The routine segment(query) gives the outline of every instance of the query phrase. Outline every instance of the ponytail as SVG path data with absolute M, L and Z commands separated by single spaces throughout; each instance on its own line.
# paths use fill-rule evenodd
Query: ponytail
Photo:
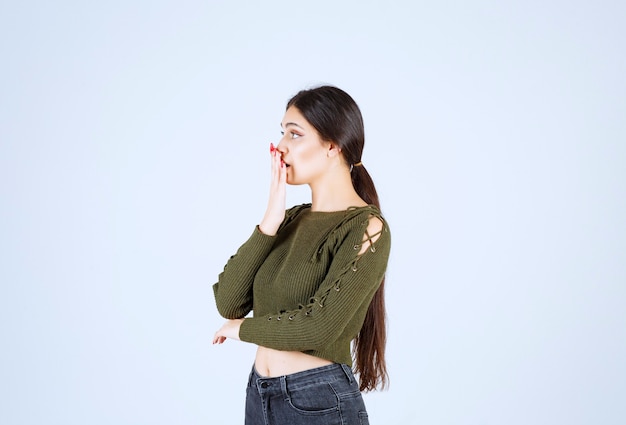
M 385 359 L 386 333 L 386 315 L 384 289 L 385 279 L 384 276 L 379 287 L 375 293 L 369 306 L 361 329 L 354 341 L 353 352 L 355 359 L 355 371 L 360 377 L 360 391 L 371 391 L 379 387 L 383 389 L 387 387 L 389 379 Z M 373 181 L 364 166 L 362 164 L 353 167 L 351 172 L 352 184 L 361 198 L 369 204 L 374 205 L 380 209 L 380 202 Z

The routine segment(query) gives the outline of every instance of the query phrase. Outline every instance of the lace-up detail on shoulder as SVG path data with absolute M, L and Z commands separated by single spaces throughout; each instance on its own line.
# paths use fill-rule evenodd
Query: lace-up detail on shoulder
M 313 261 L 319 260 L 319 258 L 326 246 L 337 243 L 346 231 L 346 224 L 358 217 L 364 216 L 362 220 L 358 223 L 361 227 L 366 227 L 365 233 L 367 230 L 367 226 L 369 225 L 371 216 L 372 217 L 382 218 L 380 211 L 374 205 L 370 205 L 363 207 L 351 207 L 347 210 L 341 220 L 340 220 L 321 237 L 317 245 Z M 364 214 L 369 211 L 369 214 Z M 362 241 L 359 245 L 363 243 Z
M 368 226 L 365 230 L 363 241 L 360 245 L 354 245 L 354 249 L 359 251 L 359 255 L 363 255 L 367 250 L 368 248 L 372 253 L 376 252 L 375 242 L 380 236 L 386 230 L 380 218 L 372 215 L 368 223 Z

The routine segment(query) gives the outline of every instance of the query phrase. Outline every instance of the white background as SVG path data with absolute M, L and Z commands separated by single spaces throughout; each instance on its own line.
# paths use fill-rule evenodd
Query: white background
M 388 273 L 390 391 L 365 395 L 372 424 L 484 425 L 491 424 L 626 424 L 626 6 L 620 1 L 323 1 L 309 2 L 127 1 L 2 1 L 0 13 L 0 424 L 242 424 L 245 385 L 255 347 L 231 341 L 215 348 L 209 341 L 222 321 L 216 312 L 211 287 L 228 258 L 246 238 L 263 215 L 268 187 L 268 144 L 278 139 L 285 102 L 300 89 L 325 82 L 348 90 L 363 109 L 367 138 L 363 161 L 375 180 L 394 239 Z M 289 189 L 289 204 L 308 201 L 307 187 Z

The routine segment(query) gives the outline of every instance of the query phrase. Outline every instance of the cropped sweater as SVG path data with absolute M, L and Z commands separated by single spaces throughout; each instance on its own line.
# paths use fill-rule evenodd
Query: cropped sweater
M 369 305 L 384 276 L 390 251 L 390 235 L 387 223 L 376 206 L 352 207 L 345 211 L 327 212 L 312 211 L 309 203 L 290 208 L 276 235 L 265 235 L 256 227 L 250 237 L 228 261 L 213 288 L 218 312 L 227 319 L 245 318 L 240 327 L 239 336 L 241 340 L 277 350 L 299 351 L 335 362 L 352 366 L 351 341 L 359 334 Z M 370 217 L 378 217 L 383 223 L 382 231 L 374 235 L 367 234 Z M 360 254 L 362 244 L 372 242 L 364 253 Z M 246 317 L 250 311 L 254 311 L 252 317 Z

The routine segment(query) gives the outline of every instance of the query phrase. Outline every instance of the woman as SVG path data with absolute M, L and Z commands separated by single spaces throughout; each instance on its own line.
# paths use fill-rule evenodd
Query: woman
M 249 238 L 230 259 L 213 287 L 218 310 L 228 320 L 215 334 L 213 343 L 221 344 L 228 338 L 257 344 L 258 348 L 247 388 L 246 425 L 313 424 L 367 424 L 367 414 L 360 392 L 386 386 L 384 279 L 390 248 L 390 236 L 387 224 L 381 214 L 375 187 L 361 160 L 364 141 L 364 127 L 359 107 L 348 94 L 335 87 L 323 86 L 299 92 L 289 101 L 281 124 L 283 136 L 276 148 L 270 143 L 271 169 L 271 189 L 266 213 Z M 286 185 L 309 184 L 312 196 L 312 203 L 285 209 Z M 353 376 L 351 348 L 352 341 L 356 372 L 361 384 Z M 245 317 L 252 310 L 254 317 Z

